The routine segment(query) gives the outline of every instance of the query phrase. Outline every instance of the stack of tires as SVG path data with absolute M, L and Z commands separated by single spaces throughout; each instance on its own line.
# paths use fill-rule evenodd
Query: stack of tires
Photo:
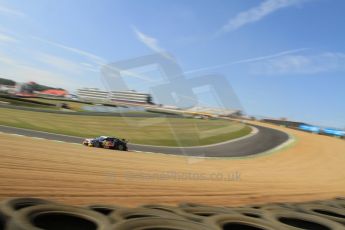
M 299 203 L 281 203 L 252 205 L 240 207 L 219 207 L 190 203 L 184 203 L 177 206 L 171 206 L 155 204 L 150 204 L 133 208 L 111 205 L 96 204 L 84 207 L 71 206 L 56 203 L 46 200 L 35 198 L 13 198 L 2 201 L 0 205 L 0 230 L 114 230 L 195 230 L 262 230 L 286 230 L 291 229 L 324 230 L 345 230 L 345 199 L 340 198 L 324 201 L 318 201 Z

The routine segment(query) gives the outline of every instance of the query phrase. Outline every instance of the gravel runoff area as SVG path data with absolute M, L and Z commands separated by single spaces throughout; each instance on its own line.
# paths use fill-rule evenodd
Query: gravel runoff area
M 276 202 L 294 202 L 312 200 L 327 199 L 338 196 L 345 196 L 345 184 L 343 168 L 345 164 L 345 141 L 331 137 L 315 135 L 285 128 L 254 122 L 252 124 L 278 129 L 294 136 L 297 142 L 290 146 L 267 154 L 233 159 L 229 158 L 204 158 L 134 152 L 123 152 L 85 147 L 79 144 L 63 143 L 59 142 L 7 134 L 0 134 L 1 157 L 0 166 L 0 199 L 12 197 L 38 197 L 68 204 L 79 205 L 98 203 L 129 206 L 135 206 L 152 203 L 173 204 L 184 202 L 192 202 L 212 205 L 235 206 L 255 203 Z

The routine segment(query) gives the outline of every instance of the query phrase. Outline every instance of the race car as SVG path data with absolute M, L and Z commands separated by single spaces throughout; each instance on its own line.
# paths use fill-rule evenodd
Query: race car
M 120 139 L 115 137 L 101 136 L 100 137 L 94 138 L 88 138 L 83 141 L 83 144 L 90 147 L 96 147 L 101 148 L 114 149 L 124 151 L 128 151 L 127 142 L 125 139 Z
M 127 145 L 127 141 L 125 139 L 121 139 L 112 137 L 108 138 L 106 138 L 103 142 L 103 147 L 106 148 L 119 150 L 123 151 L 127 151 L 128 149 Z

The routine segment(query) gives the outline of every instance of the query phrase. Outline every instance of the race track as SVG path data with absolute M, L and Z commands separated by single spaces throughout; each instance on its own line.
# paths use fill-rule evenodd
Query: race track
M 168 154 L 190 156 L 213 157 L 239 157 L 252 155 L 268 151 L 288 141 L 289 137 L 285 132 L 262 126 L 252 125 L 258 129 L 258 133 L 247 137 L 236 140 L 221 143 L 214 145 L 195 147 L 172 147 L 150 146 L 133 144 L 129 144 L 129 150 L 133 151 L 151 152 Z M 82 143 L 83 138 L 64 135 L 43 132 L 25 129 L 3 126 L 0 125 L 0 131 L 2 132 L 47 139 L 73 143 Z

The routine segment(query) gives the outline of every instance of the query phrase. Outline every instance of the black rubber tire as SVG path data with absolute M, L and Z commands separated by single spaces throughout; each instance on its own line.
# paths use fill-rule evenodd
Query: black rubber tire
M 83 208 L 69 206 L 57 205 L 36 205 L 38 206 L 29 207 L 21 210 L 16 213 L 10 221 L 6 230 L 43 230 L 41 229 L 50 230 L 111 230 L 111 224 L 109 220 L 103 215 L 94 211 Z
M 303 212 L 307 213 L 321 217 L 331 220 L 341 223 L 345 225 L 345 209 L 338 208 L 320 204 L 310 204 L 306 205 L 301 205 L 299 206 Z
M 265 218 L 264 215 L 264 214 L 269 211 L 261 209 L 248 208 L 244 207 L 241 207 L 237 208 L 231 208 L 231 210 L 241 215 L 249 217 L 261 219 Z
M 145 217 L 147 218 L 142 218 L 126 220 L 122 221 L 115 225 L 113 229 L 120 230 L 133 230 L 154 229 L 165 230 L 163 229 L 170 230 L 221 230 L 220 228 L 212 224 L 208 224 L 193 222 L 188 220 L 182 219 L 174 219 L 154 217 Z
M 122 218 L 115 216 L 114 216 L 111 218 L 108 217 L 112 214 L 110 213 L 112 213 L 119 209 L 124 208 L 124 207 L 112 205 L 107 205 L 97 204 L 95 205 L 90 205 L 86 207 L 89 209 L 95 211 L 105 216 L 110 220 L 112 224 L 116 223 L 122 220 Z
M 121 143 L 120 146 L 119 144 L 117 149 L 120 151 L 124 151 L 124 147 Z
M 95 211 L 102 214 L 106 216 L 108 216 L 113 212 L 119 209 L 124 208 L 120 206 L 110 205 L 97 204 L 93 205 L 85 206 L 89 209 Z
M 328 201 L 329 204 L 335 207 L 337 207 L 345 210 L 345 199 L 339 198 L 338 198 Z
M 193 221 L 199 222 L 203 222 L 205 219 L 206 218 L 219 214 L 237 214 L 236 212 L 231 210 L 230 208 L 220 207 L 202 206 L 198 206 L 200 207 L 191 207 L 181 208 L 179 214 L 185 218 L 186 218 Z
M 244 208 L 251 208 L 259 210 L 268 210 L 283 209 L 296 210 L 296 206 L 290 203 L 270 203 L 268 204 L 260 204 L 244 206 Z
M 160 210 L 173 213 L 178 214 L 182 211 L 179 208 L 172 206 L 156 204 L 147 204 L 139 207 L 151 209 Z
M 261 209 L 266 205 L 264 204 L 253 204 L 244 206 L 246 208 Z
M 229 208 L 217 207 L 191 207 L 187 208 L 182 208 L 182 212 L 183 211 L 187 213 L 203 217 L 207 217 L 219 214 L 236 214 L 236 212 Z
M 54 202 L 38 198 L 11 198 L 5 200 L 0 203 L 0 214 L 2 214 L 5 218 L 9 218 L 15 214 L 18 211 L 23 208 L 39 205 L 46 204 L 54 204 Z
M 297 229 L 295 230 L 301 229 L 324 230 L 340 230 L 345 228 L 342 225 L 334 221 L 324 218 L 306 213 L 296 212 L 288 210 L 272 210 L 272 211 L 264 213 L 264 217 L 271 222 L 282 225 L 288 229 Z
M 224 214 L 220 214 L 204 219 L 204 223 L 208 225 L 215 225 L 219 227 L 221 229 L 234 229 L 249 230 L 286 230 L 288 229 L 283 227 L 279 224 L 273 223 L 263 219 L 254 218 L 241 215 Z
M 5 230 L 6 224 L 6 220 L 5 216 L 0 213 L 0 230 Z
M 123 219 L 121 220 L 149 217 L 161 217 L 177 219 L 186 219 L 175 213 L 170 212 L 156 209 L 144 208 L 137 207 L 139 208 L 127 208 L 119 209 L 111 213 L 109 216 L 112 220 L 116 220 Z
M 182 208 L 197 207 L 209 207 L 209 206 L 197 203 L 185 202 L 184 203 L 180 203 L 179 202 L 178 207 Z

